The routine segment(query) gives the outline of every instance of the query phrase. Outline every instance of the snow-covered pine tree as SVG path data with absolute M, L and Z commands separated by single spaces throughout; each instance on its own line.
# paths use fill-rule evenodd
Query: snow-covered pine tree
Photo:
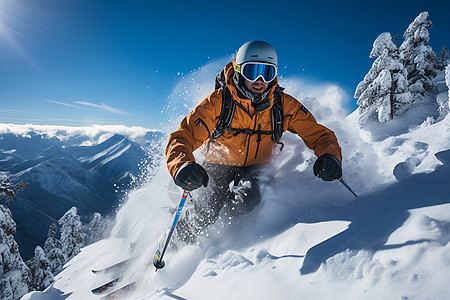
M 368 73 L 362 82 L 360 82 L 355 92 L 355 98 L 358 98 L 357 104 L 359 105 L 360 118 L 359 121 L 363 125 L 368 118 L 375 118 L 380 122 L 385 122 L 406 110 L 411 102 L 411 95 L 407 88 L 407 72 L 400 60 L 400 55 L 397 47 L 392 41 L 392 37 L 390 33 L 386 32 L 379 35 L 375 41 L 369 57 L 376 59 Z
M 0 205 L 0 299 L 6 300 L 19 299 L 25 294 L 29 292 L 31 284 L 30 270 L 26 265 L 20 255 L 18 245 L 14 239 L 14 235 L 16 231 L 16 225 L 12 217 L 10 210 L 4 205 Z
M 404 41 L 400 47 L 400 51 L 402 59 L 403 65 L 407 68 L 408 74 L 409 91 L 411 92 L 414 101 L 426 99 L 426 93 L 433 91 L 434 87 L 433 79 L 436 77 L 437 73 L 435 66 L 436 55 L 430 46 L 424 44 L 429 42 L 429 35 L 428 28 L 432 27 L 432 22 L 428 20 L 429 14 L 428 12 L 421 12 L 408 27 L 404 34 Z
M 86 226 L 86 230 L 88 234 L 88 243 L 90 244 L 98 241 L 106 237 L 110 232 L 110 230 L 112 226 L 112 221 L 111 219 L 107 217 L 103 217 L 100 213 L 94 213 L 92 217 L 92 220 Z
M 450 58 L 449 50 L 448 48 L 444 46 L 439 54 L 436 59 L 436 67 L 439 71 L 443 71 L 449 63 L 449 56 Z
M 60 271 L 63 267 L 67 260 L 62 250 L 62 243 L 56 238 L 57 232 L 57 225 L 53 223 L 50 226 L 47 239 L 44 244 L 44 251 L 47 258 L 49 262 L 52 273 L 56 273 Z
M 80 252 L 81 247 L 86 246 L 86 235 L 83 231 L 83 225 L 78 215 L 78 211 L 76 207 L 71 207 L 58 222 L 61 227 L 61 235 L 62 251 L 67 259 L 69 260 Z
M 0 201 L 6 199 L 6 203 L 10 204 L 16 194 L 24 190 L 28 187 L 28 183 L 22 182 L 21 182 L 14 184 L 10 182 L 9 178 L 5 176 L 1 176 L 0 179 Z
M 34 257 L 30 259 L 27 263 L 28 267 L 30 268 L 32 280 L 32 286 L 33 290 L 38 291 L 43 291 L 47 287 L 54 281 L 54 277 L 52 271 L 50 267 L 50 263 L 45 254 L 43 249 L 39 245 L 35 249 Z
M 445 78 L 446 84 L 448 88 L 448 97 L 447 102 L 438 103 L 439 105 L 439 112 L 441 116 L 445 116 L 446 115 L 450 112 L 450 63 L 445 69 Z

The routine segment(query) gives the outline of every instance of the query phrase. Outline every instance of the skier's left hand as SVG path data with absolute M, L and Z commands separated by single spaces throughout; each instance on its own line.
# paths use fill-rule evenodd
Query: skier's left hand
M 325 181 L 331 181 L 342 177 L 342 166 L 340 162 L 337 158 L 329 154 L 325 154 L 319 157 L 318 157 L 313 167 L 314 175 L 320 178 Z

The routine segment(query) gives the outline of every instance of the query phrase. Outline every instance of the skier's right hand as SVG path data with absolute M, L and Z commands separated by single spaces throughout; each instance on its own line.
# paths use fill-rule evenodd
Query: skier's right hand
M 314 175 L 320 178 L 325 181 L 331 181 L 342 177 L 342 167 L 341 163 L 337 158 L 330 154 L 325 154 L 319 157 L 318 157 L 313 167 Z
M 209 179 L 208 175 L 205 169 L 200 165 L 194 162 L 188 162 L 181 167 L 176 174 L 174 178 L 175 184 L 188 191 L 192 191 L 202 186 L 202 185 L 206 187 Z

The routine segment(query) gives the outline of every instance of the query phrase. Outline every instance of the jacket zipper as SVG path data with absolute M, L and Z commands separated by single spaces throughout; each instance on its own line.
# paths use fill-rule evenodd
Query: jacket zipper
M 256 160 L 257 156 L 258 153 L 261 140 L 261 124 L 259 124 L 258 127 L 258 133 L 257 146 L 255 155 L 254 160 L 255 158 Z
M 246 166 L 247 161 L 249 153 L 250 143 L 251 136 L 252 135 L 248 134 L 245 140 L 247 144 L 246 156 L 244 162 L 243 166 Z M 258 152 L 260 141 L 260 134 L 258 134 L 258 143 L 255 157 L 255 159 Z M 254 132 L 256 125 L 256 114 L 254 115 L 255 119 L 254 118 L 255 122 L 253 129 Z M 261 124 L 259 124 L 259 131 L 261 127 Z M 245 144 L 244 145 L 245 147 Z
M 247 144 L 246 156 L 245 158 L 243 166 L 246 166 L 247 161 L 249 152 L 250 142 L 250 135 L 249 133 L 245 139 L 244 143 L 244 147 L 246 142 Z M 247 140 L 248 138 L 248 142 Z

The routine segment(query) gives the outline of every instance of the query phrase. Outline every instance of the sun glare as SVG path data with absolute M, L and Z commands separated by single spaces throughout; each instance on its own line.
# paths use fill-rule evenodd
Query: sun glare
M 25 49 L 19 44 L 20 38 L 27 38 L 27 30 L 29 27 L 26 20 L 30 15 L 26 5 L 21 2 L 12 0 L 0 0 L 0 47 L 3 43 L 5 49 L 9 48 L 13 53 L 22 57 L 22 58 L 35 65 L 35 63 Z
M 14 25 L 16 25 L 14 21 L 14 17 L 15 18 L 13 13 L 15 4 L 10 0 L 0 0 L 0 36 L 4 39 L 10 43 L 13 43 L 12 39 L 14 35 Z

